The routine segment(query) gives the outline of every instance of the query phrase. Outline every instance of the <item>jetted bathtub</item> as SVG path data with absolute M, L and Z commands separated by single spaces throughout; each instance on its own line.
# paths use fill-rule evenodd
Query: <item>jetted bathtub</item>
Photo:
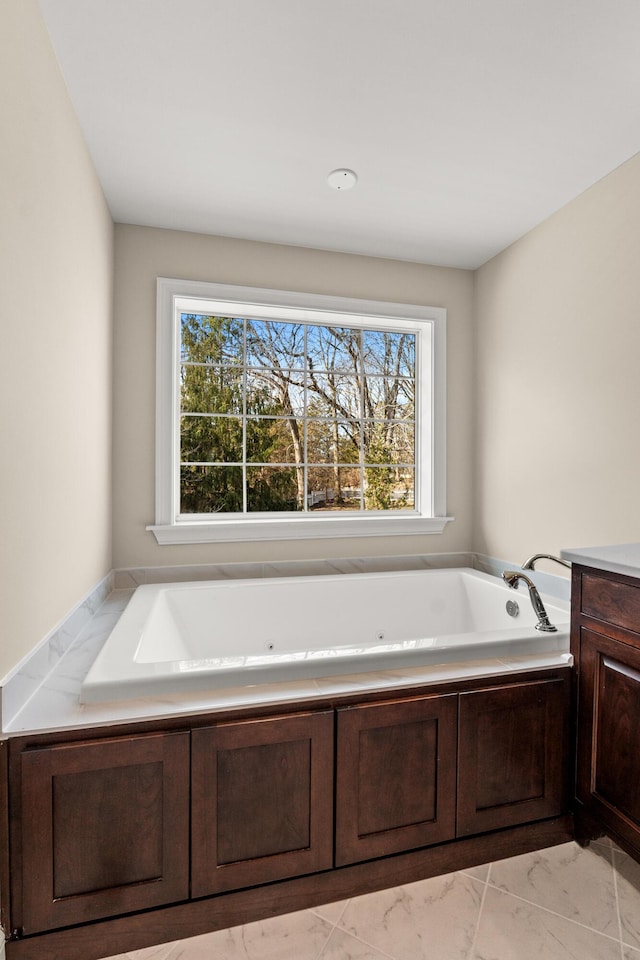
M 204 581 L 139 586 L 89 671 L 82 686 L 81 701 L 85 703 L 311 678 L 528 654 L 569 652 L 569 609 L 560 601 L 544 601 L 550 619 L 559 631 L 545 634 L 535 630 L 536 618 L 526 588 L 510 589 L 502 580 L 474 570 L 454 569 L 243 580 Z

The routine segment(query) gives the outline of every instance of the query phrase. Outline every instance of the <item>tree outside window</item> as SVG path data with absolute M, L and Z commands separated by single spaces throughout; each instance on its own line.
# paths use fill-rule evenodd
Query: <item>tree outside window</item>
M 414 509 L 416 480 L 416 333 L 186 312 L 180 315 L 180 515 L 373 511 Z

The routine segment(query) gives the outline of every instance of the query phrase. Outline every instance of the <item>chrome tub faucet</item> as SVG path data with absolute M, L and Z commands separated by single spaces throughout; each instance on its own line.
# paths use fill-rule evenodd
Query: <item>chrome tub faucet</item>
M 550 560 L 570 569 L 572 564 L 558 557 L 547 554 L 536 554 L 527 559 L 522 566 L 522 570 L 534 570 L 536 561 L 543 559 Z
M 520 581 L 525 582 L 528 588 L 530 597 L 534 611 L 538 619 L 535 629 L 541 632 L 557 632 L 557 627 L 550 622 L 545 608 L 536 586 L 529 577 L 519 571 L 511 571 L 507 570 L 502 573 L 502 577 L 509 587 L 517 589 Z

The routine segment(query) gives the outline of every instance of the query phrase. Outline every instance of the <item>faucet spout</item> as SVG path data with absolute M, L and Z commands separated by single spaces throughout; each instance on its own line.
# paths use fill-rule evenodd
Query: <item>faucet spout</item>
M 571 563 L 568 562 L 558 557 L 547 554 L 536 554 L 527 559 L 522 566 L 522 569 L 527 570 L 535 570 L 535 564 L 538 560 L 545 559 L 553 561 L 567 568 L 571 568 Z
M 534 611 L 538 619 L 535 629 L 544 632 L 557 632 L 557 627 L 550 622 L 542 600 L 535 585 L 529 577 L 519 571 L 504 571 L 502 577 L 510 588 L 517 589 L 520 581 L 524 581 L 528 588 L 531 601 Z

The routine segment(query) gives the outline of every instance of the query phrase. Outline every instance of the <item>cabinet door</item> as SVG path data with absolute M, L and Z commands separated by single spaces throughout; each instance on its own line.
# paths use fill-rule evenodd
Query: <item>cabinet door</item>
M 563 812 L 568 801 L 569 755 L 568 723 L 570 696 L 569 670 L 564 678 L 523 683 L 460 694 L 457 836 L 465 836 L 555 816 Z
M 22 904 L 20 925 L 24 934 L 125 913 L 188 898 L 189 810 L 187 789 L 189 770 L 189 734 L 183 732 L 73 743 L 25 751 L 21 758 L 21 817 L 19 839 L 22 851 Z
M 331 868 L 333 833 L 333 711 L 294 715 L 229 723 L 194 730 L 192 734 L 192 894 L 197 897 Z
M 640 764 L 638 752 L 640 741 L 640 649 L 582 628 L 579 687 L 579 708 L 577 796 L 591 814 L 599 818 L 605 828 L 614 831 L 635 848 L 640 850 Z
M 337 719 L 336 826 L 336 865 L 342 865 L 412 849 L 450 839 L 454 836 L 455 804 L 457 696 L 449 695 L 354 706 L 339 710 Z

